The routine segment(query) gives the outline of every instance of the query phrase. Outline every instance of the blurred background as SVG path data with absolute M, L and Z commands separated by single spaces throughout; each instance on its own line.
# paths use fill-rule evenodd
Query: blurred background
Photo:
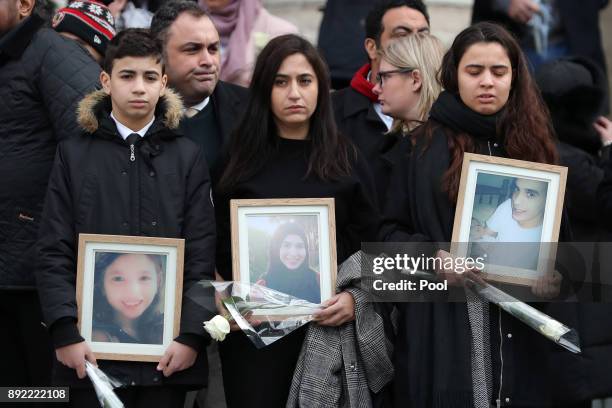
M 300 33 L 317 45 L 319 30 L 322 19 L 326 0 L 263 0 L 264 6 L 272 13 L 296 25 L 299 29 Z M 471 18 L 471 12 L 473 0 L 425 0 L 431 19 L 431 32 L 443 41 L 447 47 L 461 30 L 469 25 Z M 608 73 L 608 77 L 612 79 L 612 6 L 608 5 L 600 15 L 600 25 L 606 58 Z M 610 91 L 612 95 L 612 85 Z

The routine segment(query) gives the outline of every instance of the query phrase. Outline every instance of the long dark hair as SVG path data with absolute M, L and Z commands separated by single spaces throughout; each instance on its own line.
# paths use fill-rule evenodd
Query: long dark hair
M 115 317 L 115 310 L 109 303 L 105 294 L 104 287 L 104 278 L 108 267 L 118 258 L 129 253 L 105 252 L 97 252 L 95 256 L 94 285 L 94 296 L 93 319 L 97 324 L 109 326 L 116 326 Z M 137 335 L 139 340 L 144 343 L 151 343 L 156 344 L 161 342 L 156 331 L 154 329 L 153 325 L 158 323 L 162 315 L 158 309 L 160 302 L 160 291 L 163 286 L 163 266 L 162 255 L 150 254 L 145 254 L 153 263 L 157 272 L 158 286 L 158 290 L 153 300 L 149 306 L 137 320 L 135 326 Z
M 229 148 L 229 161 L 219 184 L 222 191 L 229 191 L 238 184 L 250 178 L 259 172 L 273 153 L 278 147 L 280 137 L 274 121 L 271 106 L 271 95 L 274 81 L 280 67 L 286 58 L 295 54 L 303 54 L 313 69 L 318 81 L 318 90 L 317 107 L 311 117 L 308 138 L 312 146 L 305 178 L 312 174 L 324 181 L 336 180 L 351 173 L 350 158 L 355 151 L 350 142 L 337 131 L 331 105 L 330 90 L 330 80 L 327 67 L 317 51 L 308 41 L 296 35 L 290 34 L 278 37 L 270 41 L 258 56 L 250 86 L 250 97 L 244 116 L 232 135 Z
M 471 26 L 462 31 L 455 39 L 452 45 L 443 58 L 440 76 L 441 84 L 448 92 L 459 94 L 458 73 L 460 60 L 470 46 L 479 43 L 498 43 L 504 48 L 510 61 L 512 69 L 512 84 L 508 100 L 501 112 L 497 124 L 497 134 L 504 135 L 504 148 L 509 157 L 522 160 L 552 164 L 557 163 L 558 159 L 550 117 L 528 68 L 526 59 L 517 42 L 509 32 L 497 24 L 483 22 Z M 476 152 L 477 146 L 472 137 L 463 133 L 449 133 L 450 166 L 443 178 L 443 187 L 449 194 L 450 201 L 456 201 L 458 191 L 464 152 Z

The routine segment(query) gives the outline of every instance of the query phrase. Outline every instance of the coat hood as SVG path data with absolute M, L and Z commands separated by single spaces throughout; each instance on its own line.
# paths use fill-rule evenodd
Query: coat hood
M 105 112 L 111 113 L 112 108 L 110 96 L 103 90 L 97 90 L 84 97 L 79 104 L 77 110 L 77 120 L 81 128 L 89 133 L 93 133 L 97 131 L 100 123 L 99 120 Z M 161 118 L 162 124 L 169 129 L 174 130 L 178 128 L 181 119 L 183 115 L 183 105 L 180 97 L 172 90 L 167 87 L 164 94 L 158 101 L 155 111 L 156 118 Z

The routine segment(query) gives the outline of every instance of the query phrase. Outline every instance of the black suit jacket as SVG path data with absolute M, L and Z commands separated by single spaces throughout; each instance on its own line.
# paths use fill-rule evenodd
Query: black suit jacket
M 219 124 L 223 142 L 223 148 L 227 147 L 232 132 L 237 125 L 246 107 L 249 93 L 246 88 L 223 81 L 219 81 L 216 86 L 212 96 L 214 103 L 215 111 L 215 115 Z
M 387 128 L 375 110 L 372 102 L 364 95 L 349 87 L 332 93 L 332 100 L 335 118 L 339 131 L 351 139 L 365 158 L 374 179 L 379 207 L 382 211 L 393 161 L 389 153 L 398 140 L 398 135 L 387 133 Z

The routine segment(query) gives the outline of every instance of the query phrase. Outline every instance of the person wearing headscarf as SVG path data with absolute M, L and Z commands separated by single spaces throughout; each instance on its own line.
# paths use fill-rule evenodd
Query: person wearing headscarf
M 256 59 L 259 53 L 270 40 L 283 34 L 298 33 L 297 27 L 291 23 L 269 13 L 263 6 L 261 0 L 199 0 L 200 6 L 209 13 L 220 35 L 222 50 L 221 59 L 221 80 L 244 86 L 249 86 Z

